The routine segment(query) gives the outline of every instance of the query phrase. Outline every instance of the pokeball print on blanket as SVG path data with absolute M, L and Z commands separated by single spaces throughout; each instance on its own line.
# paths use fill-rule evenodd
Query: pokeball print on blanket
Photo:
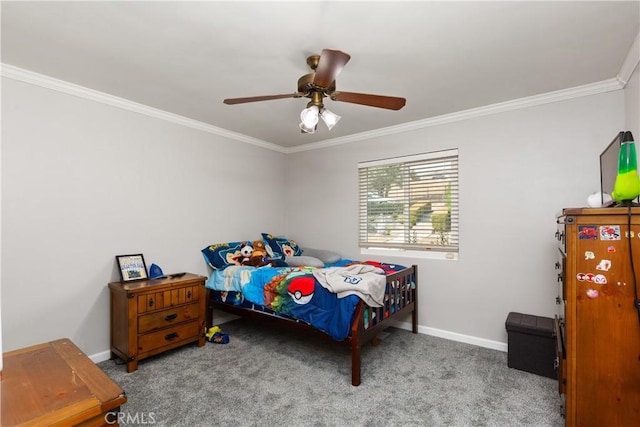
M 313 297 L 315 288 L 315 279 L 312 277 L 298 277 L 292 279 L 287 289 L 288 293 L 297 304 L 308 304 Z

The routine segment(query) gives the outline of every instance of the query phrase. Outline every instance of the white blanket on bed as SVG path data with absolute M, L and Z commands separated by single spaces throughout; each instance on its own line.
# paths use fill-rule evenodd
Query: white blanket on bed
M 364 302 L 373 307 L 382 307 L 384 302 L 386 279 L 384 270 L 370 265 L 362 264 L 355 264 L 345 267 L 332 267 L 313 270 L 314 276 L 322 286 L 330 291 L 335 293 L 341 298 L 350 295 L 356 295 L 361 298 Z

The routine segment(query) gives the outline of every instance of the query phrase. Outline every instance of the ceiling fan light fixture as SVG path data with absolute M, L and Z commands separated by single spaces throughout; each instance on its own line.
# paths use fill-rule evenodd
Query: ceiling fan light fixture
M 304 123 L 305 128 L 313 128 L 317 125 L 319 118 L 319 108 L 314 105 L 310 106 L 310 107 L 303 109 L 300 115 L 301 121 L 303 125 Z M 311 131 L 307 133 L 312 133 Z
M 341 118 L 342 117 L 330 111 L 326 108 L 323 108 L 320 113 L 320 116 L 323 120 L 328 129 L 331 130 L 335 125 Z
M 316 125 L 310 126 L 310 127 L 304 124 L 306 123 L 302 122 L 299 125 L 299 126 L 302 131 L 302 132 L 311 134 L 315 133 Z

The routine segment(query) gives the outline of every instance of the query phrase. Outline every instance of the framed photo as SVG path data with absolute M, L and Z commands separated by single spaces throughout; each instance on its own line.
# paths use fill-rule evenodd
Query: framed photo
M 130 255 L 117 255 L 116 259 L 119 268 L 121 280 L 123 282 L 148 279 L 147 270 L 143 255 L 141 254 L 134 254 Z

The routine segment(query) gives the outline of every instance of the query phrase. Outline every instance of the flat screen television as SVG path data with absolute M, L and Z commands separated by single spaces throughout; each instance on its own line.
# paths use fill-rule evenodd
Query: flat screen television
M 600 155 L 600 168 L 601 190 L 601 206 L 610 206 L 615 204 L 615 201 L 609 201 L 604 194 L 611 196 L 612 192 L 613 192 L 618 171 L 619 150 L 623 139 L 624 134 L 623 130 L 617 134 Z

